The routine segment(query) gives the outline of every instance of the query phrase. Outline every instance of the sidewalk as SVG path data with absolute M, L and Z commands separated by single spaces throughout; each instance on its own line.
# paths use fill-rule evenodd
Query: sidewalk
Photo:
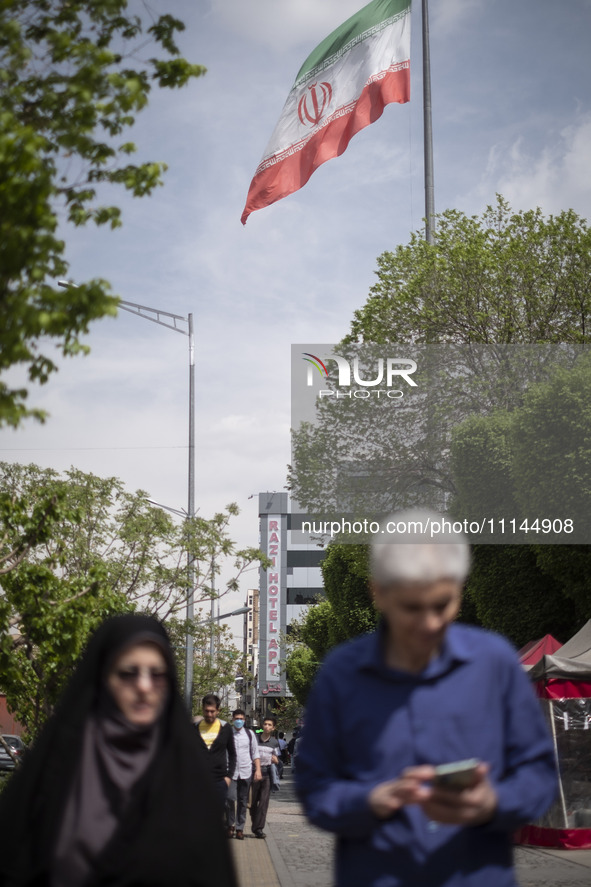
M 280 792 L 272 795 L 265 830 L 267 837 L 265 841 L 257 839 L 245 832 L 245 841 L 230 840 L 235 859 L 240 887 L 333 887 L 332 872 L 333 839 L 331 835 L 309 825 L 296 799 L 290 770 L 286 769 Z M 588 887 L 591 883 L 591 850 L 564 851 L 517 847 L 515 852 L 517 876 L 520 887 Z

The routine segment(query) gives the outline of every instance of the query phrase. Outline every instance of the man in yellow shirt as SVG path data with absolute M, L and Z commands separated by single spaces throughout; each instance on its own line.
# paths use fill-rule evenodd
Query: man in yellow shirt
M 226 801 L 227 789 L 230 784 L 236 763 L 236 752 L 234 744 L 234 732 L 231 725 L 218 719 L 221 702 L 218 696 L 214 694 L 208 694 L 202 698 L 202 707 L 203 717 L 194 719 L 198 735 L 206 753 L 205 757 L 209 762 L 214 779 L 223 803 Z

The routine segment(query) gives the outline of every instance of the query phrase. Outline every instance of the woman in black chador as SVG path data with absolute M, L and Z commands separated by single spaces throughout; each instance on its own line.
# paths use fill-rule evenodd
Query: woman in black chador
M 0 887 L 174 887 L 235 887 L 236 883 L 222 824 L 220 803 L 192 725 L 177 688 L 171 647 L 164 627 L 152 617 L 130 614 L 108 619 L 94 635 L 57 708 L 25 762 L 0 795 Z

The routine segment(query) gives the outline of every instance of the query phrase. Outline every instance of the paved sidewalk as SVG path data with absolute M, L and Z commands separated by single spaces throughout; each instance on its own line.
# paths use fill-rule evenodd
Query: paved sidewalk
M 231 846 L 237 873 L 239 887 L 282 887 L 282 883 L 278 879 L 266 842 L 246 834 L 243 841 L 229 840 Z
M 291 775 L 288 768 L 279 793 L 272 795 L 265 830 L 267 837 L 266 842 L 247 835 L 244 841 L 230 841 L 236 862 L 240 887 L 333 887 L 332 872 L 333 837 L 309 825 L 295 796 Z M 591 851 L 557 851 L 534 848 L 516 848 L 516 866 L 519 884 L 523 887 L 588 887 L 591 883 Z

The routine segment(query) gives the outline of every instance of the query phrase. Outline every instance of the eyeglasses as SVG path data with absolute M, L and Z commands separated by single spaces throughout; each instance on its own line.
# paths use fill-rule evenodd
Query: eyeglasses
M 168 672 L 157 668 L 131 666 L 128 668 L 115 670 L 115 676 L 124 684 L 132 684 L 137 682 L 140 677 L 149 679 L 154 686 L 160 687 L 167 683 L 169 677 Z

